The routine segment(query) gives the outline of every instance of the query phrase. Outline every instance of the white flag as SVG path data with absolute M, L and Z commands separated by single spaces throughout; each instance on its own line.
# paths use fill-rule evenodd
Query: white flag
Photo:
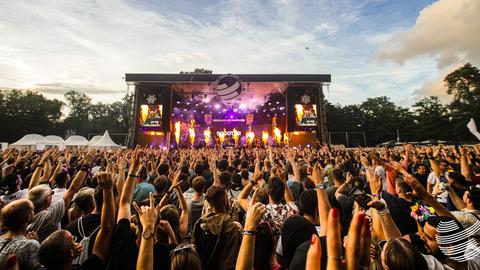
M 472 117 L 467 125 L 467 127 L 472 134 L 479 140 L 480 140 L 480 134 L 477 129 L 475 122 L 473 118 Z

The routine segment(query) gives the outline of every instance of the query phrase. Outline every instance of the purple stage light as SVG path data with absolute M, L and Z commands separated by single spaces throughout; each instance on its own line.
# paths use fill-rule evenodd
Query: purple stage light
M 220 104 L 215 104 L 215 109 L 219 109 L 220 108 Z

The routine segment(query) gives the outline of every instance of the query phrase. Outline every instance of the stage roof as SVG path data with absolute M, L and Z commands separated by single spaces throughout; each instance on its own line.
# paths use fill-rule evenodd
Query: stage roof
M 158 82 L 181 83 L 202 83 L 215 82 L 218 78 L 225 74 L 200 74 L 196 73 L 168 74 L 140 73 L 127 73 L 125 76 L 125 81 L 137 83 L 146 82 Z M 331 74 L 232 74 L 239 77 L 242 82 L 275 82 L 298 83 L 331 83 Z

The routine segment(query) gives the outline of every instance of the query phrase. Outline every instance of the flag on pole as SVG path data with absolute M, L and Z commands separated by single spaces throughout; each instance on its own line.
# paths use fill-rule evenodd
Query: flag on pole
M 472 134 L 479 140 L 480 140 L 480 134 L 477 129 L 475 122 L 473 118 L 472 117 L 467 125 L 467 127 Z

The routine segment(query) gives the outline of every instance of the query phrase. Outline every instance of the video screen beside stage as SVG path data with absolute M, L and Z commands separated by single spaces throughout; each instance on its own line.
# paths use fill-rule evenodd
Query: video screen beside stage
M 300 127 L 315 127 L 317 124 L 317 113 L 316 104 L 295 104 L 294 108 L 295 106 L 296 125 Z
M 145 104 L 140 106 L 140 118 L 139 116 L 140 123 L 140 127 L 143 128 L 161 128 L 162 126 L 162 120 L 163 106 L 161 105 L 149 105 Z

